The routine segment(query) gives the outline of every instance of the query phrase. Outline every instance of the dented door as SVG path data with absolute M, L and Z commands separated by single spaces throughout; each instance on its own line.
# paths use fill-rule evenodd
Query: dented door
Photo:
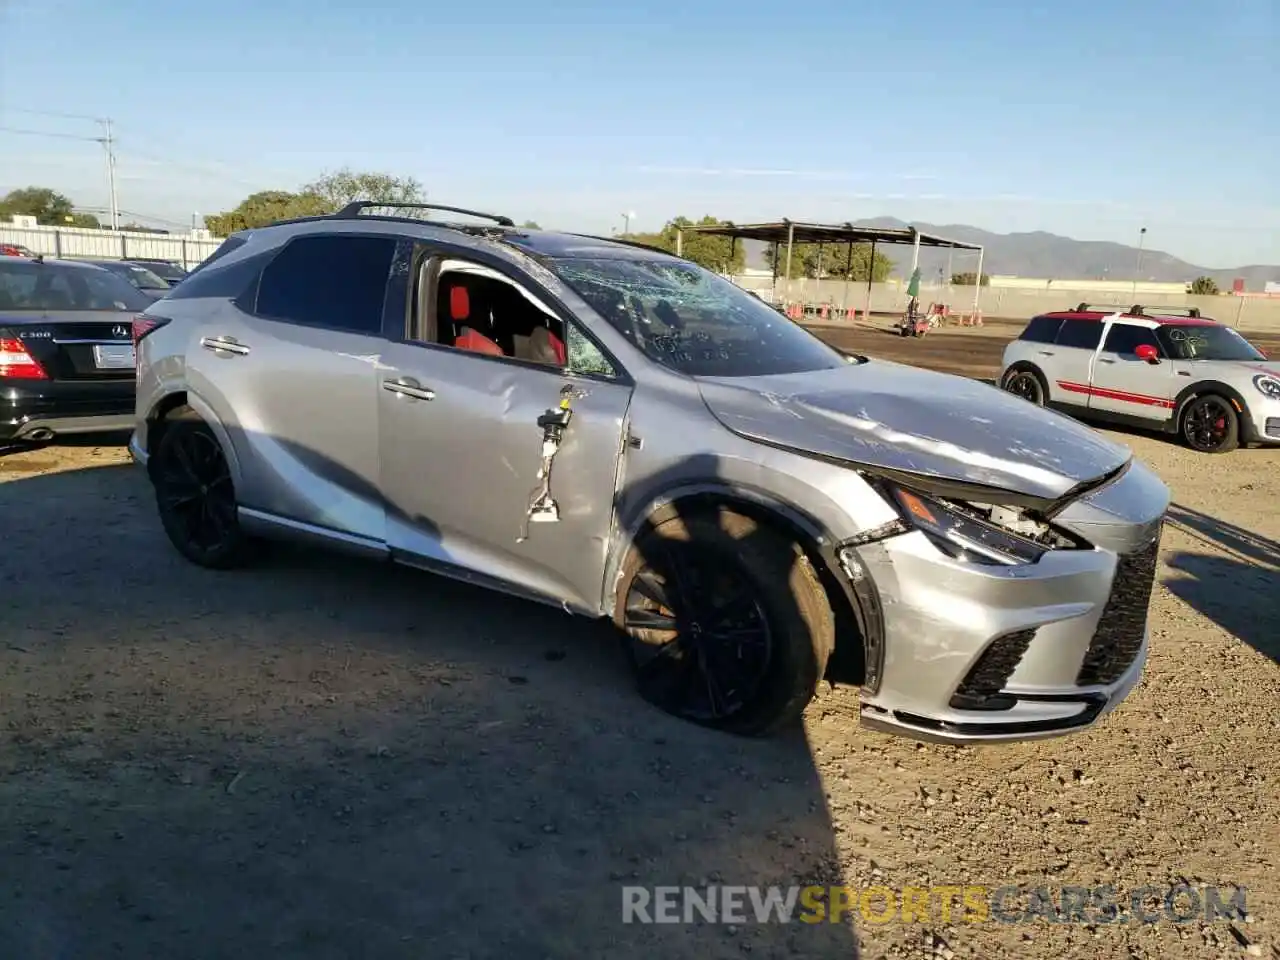
M 393 342 L 384 355 L 379 396 L 382 487 L 387 503 L 388 544 L 408 561 L 468 571 L 585 612 L 599 613 L 607 546 L 612 528 L 619 461 L 631 386 L 431 345 Z M 550 492 L 559 510 L 557 522 L 528 523 L 530 507 L 539 492 L 543 431 L 537 418 L 559 405 L 564 390 L 569 387 L 572 416 L 552 465 Z

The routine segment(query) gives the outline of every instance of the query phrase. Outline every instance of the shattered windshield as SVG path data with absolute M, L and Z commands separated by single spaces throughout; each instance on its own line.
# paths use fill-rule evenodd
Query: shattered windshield
M 1181 325 L 1170 324 L 1159 327 L 1156 333 L 1169 357 L 1179 360 L 1245 361 L 1266 360 L 1265 356 L 1236 331 L 1228 327 L 1195 324 Z
M 657 363 L 691 376 L 738 377 L 793 373 L 833 368 L 848 363 L 843 356 L 747 292 L 711 272 L 690 263 L 656 259 L 566 258 L 553 260 L 550 265 L 565 282 L 614 327 Z

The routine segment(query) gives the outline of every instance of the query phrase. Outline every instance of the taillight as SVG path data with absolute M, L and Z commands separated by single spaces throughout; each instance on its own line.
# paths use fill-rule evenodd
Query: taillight
M 48 375 L 41 365 L 29 354 L 21 340 L 14 338 L 0 338 L 0 378 L 8 378 L 42 380 L 48 379 Z
M 136 315 L 132 322 L 132 337 L 135 347 L 142 338 L 170 321 L 166 318 L 150 317 L 143 315 Z

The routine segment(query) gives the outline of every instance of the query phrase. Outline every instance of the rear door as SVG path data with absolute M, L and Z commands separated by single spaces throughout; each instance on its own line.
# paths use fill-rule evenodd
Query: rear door
M 1052 346 L 1045 346 L 1043 350 L 1049 354 L 1044 369 L 1049 381 L 1048 386 L 1052 402 L 1087 408 L 1095 353 L 1101 341 L 1104 326 L 1098 319 L 1070 318 L 1063 319 Z
M 1102 345 L 1094 364 L 1089 403 L 1091 410 L 1162 422 L 1170 418 L 1173 407 L 1173 364 L 1169 362 L 1151 327 L 1125 322 L 1112 322 L 1107 327 Z M 1135 352 L 1139 345 L 1150 345 L 1162 355 L 1160 364 L 1152 364 L 1138 358 Z
M 383 512 L 378 492 L 377 366 L 385 341 L 381 336 L 383 303 L 396 242 L 392 237 L 349 232 L 333 234 L 310 233 L 292 238 L 264 266 L 258 281 L 236 302 L 222 301 L 201 322 L 187 353 L 187 380 L 226 428 L 241 468 L 240 506 L 304 524 L 380 540 L 384 532 Z

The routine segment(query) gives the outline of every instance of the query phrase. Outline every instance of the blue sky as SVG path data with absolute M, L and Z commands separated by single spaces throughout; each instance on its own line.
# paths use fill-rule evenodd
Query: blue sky
M 0 0 L 0 127 L 93 136 L 94 124 L 24 111 L 112 116 L 118 141 L 120 207 L 186 224 L 194 213 L 226 209 L 257 188 L 291 188 L 340 165 L 416 176 L 436 200 L 493 209 L 550 226 L 606 232 L 633 209 L 636 229 L 655 228 L 672 215 L 843 220 L 882 214 L 931 223 L 966 223 L 1001 232 L 1042 229 L 1079 238 L 1134 242 L 1145 224 L 1148 245 L 1212 268 L 1280 261 L 1280 131 L 1275 118 L 1280 72 L 1274 57 L 1280 25 L 1275 0 L 1232 0 L 1217 7 L 1187 0 L 1078 0 L 1074 4 L 974 3 L 857 4 L 828 0 L 797 4 L 690 0 L 446 3 L 429 0 L 369 0 L 361 6 L 305 0 L 203 0 L 189 4 L 140 0 Z M 92 142 L 0 132 L 0 191 L 30 184 L 56 186 L 86 208 L 107 205 L 104 152 Z

